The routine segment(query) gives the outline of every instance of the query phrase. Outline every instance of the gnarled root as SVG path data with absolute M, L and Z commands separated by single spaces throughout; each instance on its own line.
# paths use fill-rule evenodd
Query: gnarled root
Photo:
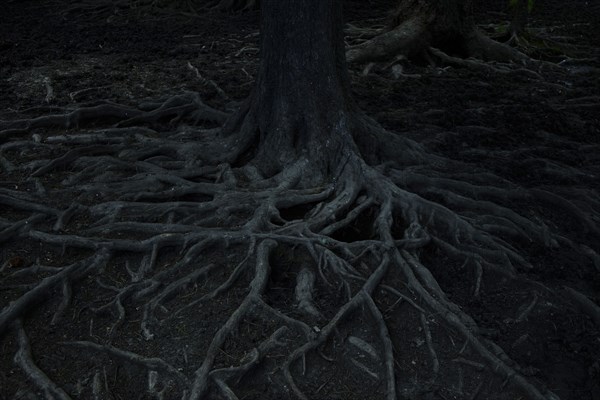
M 413 59 L 433 63 L 437 61 L 463 66 L 471 66 L 476 62 L 465 60 L 469 58 L 475 58 L 486 62 L 490 61 L 521 66 L 525 64 L 534 64 L 532 59 L 518 50 L 506 44 L 498 42 L 486 36 L 475 27 L 472 21 L 458 9 L 448 13 L 439 6 L 421 0 L 404 1 L 405 4 L 418 3 L 413 7 L 403 4 L 404 10 L 397 11 L 397 17 L 387 26 L 374 33 L 368 29 L 362 29 L 351 26 L 347 29 L 347 40 L 350 44 L 346 54 L 348 62 L 359 64 L 383 62 L 389 66 L 404 58 Z M 432 47 L 438 51 L 431 51 Z
M 391 400 L 417 392 L 458 386 L 464 396 L 490 396 L 501 388 L 539 400 L 557 398 L 539 384 L 526 378 L 499 346 L 483 338 L 475 321 L 447 296 L 421 254 L 437 251 L 474 267 L 474 297 L 486 297 L 486 275 L 512 279 L 516 271 L 530 265 L 516 244 L 520 241 L 551 247 L 571 243 L 511 208 L 509 200 L 540 196 L 587 221 L 592 233 L 598 218 L 565 199 L 503 185 L 492 186 L 462 182 L 452 175 L 452 163 L 428 156 L 420 146 L 407 140 L 397 156 L 405 162 L 378 165 L 364 162 L 394 155 L 390 146 L 359 141 L 360 132 L 345 132 L 356 139 L 356 147 L 342 158 L 333 180 L 312 186 L 303 178 L 312 167 L 301 159 L 272 176 L 264 176 L 252 159 L 239 163 L 240 148 L 230 154 L 237 165 L 204 163 L 196 156 L 206 150 L 235 143 L 235 135 L 224 138 L 213 130 L 204 131 L 205 142 L 194 132 L 182 131 L 167 137 L 145 128 L 134 132 L 126 145 L 114 133 L 126 128 L 113 127 L 110 134 L 100 130 L 72 135 L 46 136 L 38 141 L 8 141 L 15 132 L 5 135 L 6 147 L 23 153 L 42 152 L 34 161 L 10 160 L 11 172 L 29 175 L 24 190 L 0 188 L 0 205 L 22 213 L 18 220 L 1 219 L 0 240 L 13 245 L 15 241 L 35 241 L 48 248 L 84 251 L 90 255 L 66 266 L 35 263 L 22 272 L 3 266 L 0 277 L 13 301 L 0 311 L 0 333 L 17 336 L 16 362 L 36 386 L 57 398 L 67 398 L 61 387 L 70 382 L 54 381 L 34 363 L 35 343 L 30 345 L 19 321 L 40 306 L 54 312 L 31 317 L 42 326 L 46 314 L 56 330 L 73 308 L 72 322 L 80 328 L 57 341 L 57 348 L 71 353 L 63 368 L 82 369 L 85 356 L 101 354 L 116 376 L 115 365 L 125 363 L 142 372 L 145 390 L 157 396 L 165 390 L 187 399 L 213 398 L 217 394 L 234 400 L 258 379 L 268 383 L 273 395 L 306 398 L 331 394 L 349 377 L 362 377 L 353 389 Z M 120 125 L 145 124 L 189 110 L 188 97 L 122 117 Z M 489 380 L 490 385 L 463 385 L 462 376 L 441 373 L 456 368 Z M 346 126 L 377 138 L 378 129 L 359 116 Z M 522 322 L 538 305 L 537 295 L 515 319 Z M 26 131 L 32 126 L 45 126 L 49 118 L 8 128 Z M 424 377 L 421 383 L 409 386 L 407 376 Z M 427 360 L 425 368 L 411 363 L 411 357 Z M 62 124 L 71 117 L 55 117 Z M 71 149 L 60 155 L 59 146 Z M 118 381 L 105 380 L 106 388 Z

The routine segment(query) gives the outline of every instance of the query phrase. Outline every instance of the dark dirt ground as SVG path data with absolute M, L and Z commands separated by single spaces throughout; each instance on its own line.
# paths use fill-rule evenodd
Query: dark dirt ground
M 417 139 L 432 152 L 473 164 L 473 171 L 464 171 L 465 180 L 484 169 L 523 187 L 543 189 L 560 194 L 599 215 L 598 204 L 585 204 L 584 192 L 600 192 L 600 2 L 539 0 L 530 22 L 531 31 L 557 41 L 529 55 L 555 63 L 566 60 L 560 69 L 540 68 L 541 80 L 515 70 L 503 75 L 489 70 L 403 64 L 405 76 L 395 79 L 390 71 L 378 68 L 363 76 L 361 66 L 351 68 L 354 95 L 363 110 L 390 130 Z M 0 18 L 0 121 L 37 116 L 59 109 L 104 100 L 133 105 L 145 98 L 157 98 L 189 91 L 198 92 L 206 103 L 220 110 L 231 109 L 249 93 L 257 67 L 258 12 L 226 13 L 211 11 L 193 17 L 130 8 L 73 10 L 71 0 L 23 1 L 3 3 Z M 473 297 L 473 269 L 434 250 L 422 256 L 449 297 L 475 319 L 485 337 L 494 341 L 518 366 L 520 373 L 566 400 L 600 400 L 600 326 L 574 302 L 566 287 L 573 288 L 600 305 L 600 262 L 581 251 L 521 244 L 520 249 L 534 268 L 521 271 L 519 280 L 506 282 L 483 281 L 482 296 Z M 133 306 L 111 342 L 108 332 L 117 314 L 113 311 L 95 318 L 89 309 L 101 306 L 112 298 L 109 286 L 120 286 L 126 278 L 122 267 L 136 256 L 124 253 L 110 263 L 103 275 L 104 285 L 83 284 L 74 291 L 73 301 L 59 324 L 48 324 L 62 299 L 60 284 L 45 303 L 29 311 L 24 322 L 38 366 L 74 398 L 94 398 L 92 387 L 105 399 L 152 398 L 143 372 L 101 352 L 78 357 L 80 349 L 60 343 L 88 339 L 152 356 L 159 353 L 176 364 L 185 357 L 184 373 L 191 376 L 216 330 L 244 293 L 247 280 L 237 283 L 227 295 L 199 311 L 185 310 L 175 318 L 168 338 L 145 342 L 140 333 L 141 311 Z M 57 248 L 33 239 L 0 237 L 0 309 L 54 272 L 49 269 L 21 276 L 17 272 L 35 263 L 62 268 L 91 255 L 90 251 Z M 461 387 L 442 387 L 427 393 L 410 393 L 411 381 L 428 378 L 428 368 L 419 349 L 423 342 L 408 343 L 393 337 L 404 398 L 429 399 L 475 399 L 499 399 L 504 398 L 502 382 L 476 381 L 475 367 L 455 362 L 444 374 L 460 376 Z M 553 204 L 532 199 L 512 208 L 600 254 L 600 237 L 586 229 L 576 217 L 558 210 Z M 0 337 L 0 399 L 43 398 L 13 361 L 17 349 L 16 336 L 9 330 Z M 316 369 L 311 398 L 365 398 L 365 387 L 377 399 L 381 390 L 377 382 L 339 370 L 319 377 Z M 360 27 L 380 23 L 394 1 L 350 1 L 346 8 L 347 20 Z M 223 350 L 223 366 L 272 333 L 275 321 L 248 321 L 237 344 Z M 286 268 L 295 258 L 283 250 L 275 263 L 270 302 L 285 310 L 292 301 L 276 291 L 292 284 Z M 503 0 L 479 5 L 474 11 L 481 28 L 489 33 L 508 19 Z M 269 393 L 268 382 L 247 379 L 238 384 L 240 398 L 279 398 Z M 209 258 L 223 268 L 223 280 L 243 255 L 234 249 L 217 248 Z M 0 189 L 33 191 L 30 180 L 1 168 Z M 418 329 L 390 306 L 386 319 L 391 331 L 405 336 Z M 28 213 L 8 205 L 0 210 L 2 226 L 28 217 Z M 43 176 L 44 186 L 53 188 L 69 175 L 68 169 Z M 178 255 L 172 250 L 160 254 L 155 265 L 165 269 Z M 25 162 L 8 147 L 0 142 L 0 155 L 14 163 Z M 451 336 L 435 335 L 435 345 L 441 349 L 453 346 Z M 91 221 L 73 220 L 64 233 L 76 233 Z M 70 198 L 48 198 L 49 206 L 68 207 Z M 43 138 L 65 132 L 58 129 L 38 132 Z M 367 320 L 349 329 L 372 330 Z M 336 305 L 321 303 L 326 315 Z M 169 392 L 167 381 L 165 398 L 181 398 Z M 212 288 L 201 286 L 193 290 L 204 293 Z M 187 302 L 180 298 L 170 309 Z M 394 303 L 382 295 L 381 304 Z

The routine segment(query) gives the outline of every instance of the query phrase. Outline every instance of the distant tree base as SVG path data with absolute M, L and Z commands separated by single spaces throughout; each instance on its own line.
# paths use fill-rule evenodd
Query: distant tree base
M 509 46 L 491 39 L 478 30 L 469 15 L 470 1 L 446 0 L 441 1 L 425 0 L 402 0 L 388 25 L 380 30 L 361 29 L 351 26 L 347 33 L 351 36 L 358 37 L 362 42 L 352 45 L 347 52 L 347 61 L 354 63 L 361 63 L 381 61 L 388 61 L 400 56 L 430 61 L 435 58 L 443 58 L 447 61 L 452 61 L 456 58 L 465 58 L 472 57 L 486 61 L 526 63 L 530 60 L 528 56 Z

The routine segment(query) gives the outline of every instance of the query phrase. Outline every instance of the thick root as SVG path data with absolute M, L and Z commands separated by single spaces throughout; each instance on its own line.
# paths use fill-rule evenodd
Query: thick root
M 42 136 L 36 140 L 10 141 L 2 146 L 25 154 L 42 151 L 34 161 L 5 160 L 12 167 L 8 174 L 25 173 L 29 190 L 1 188 L 0 204 L 23 215 L 16 220 L 1 219 L 0 240 L 7 244 L 15 240 L 36 241 L 47 247 L 86 252 L 87 256 L 67 266 L 42 265 L 39 261 L 20 272 L 5 264 L 0 273 L 13 301 L 0 311 L 0 333 L 17 337 L 16 363 L 39 389 L 57 398 L 68 398 L 61 387 L 70 382 L 55 382 L 37 365 L 21 321 L 40 306 L 51 310 L 48 323 L 55 327 L 73 311 L 73 324 L 86 316 L 80 337 L 61 338 L 59 349 L 77 349 L 83 354 L 101 354 L 114 362 L 132 364 L 148 381 L 147 391 L 159 396 L 161 388 L 186 399 L 212 398 L 217 394 L 233 400 L 256 374 L 270 380 L 273 393 L 305 399 L 334 392 L 336 386 L 316 372 L 339 369 L 383 384 L 374 389 L 375 396 L 392 400 L 412 392 L 454 386 L 452 375 L 441 373 L 460 364 L 496 384 L 459 387 L 471 397 L 490 395 L 508 383 L 507 391 L 533 399 L 556 399 L 552 393 L 524 376 L 520 367 L 492 342 L 484 338 L 474 320 L 448 297 L 420 255 L 435 250 L 474 267 L 473 296 L 486 297 L 484 281 L 489 274 L 511 280 L 517 270 L 530 264 L 514 244 L 520 241 L 551 247 L 570 242 L 510 208 L 510 201 L 526 198 L 542 198 L 587 222 L 589 231 L 597 233 L 597 218 L 561 196 L 511 187 L 469 184 L 456 179 L 439 157 L 429 157 L 420 146 L 407 140 L 402 148 L 410 166 L 366 164 L 365 159 L 377 160 L 389 155 L 383 144 L 357 143 L 357 152 L 347 152 L 332 180 L 312 187 L 302 178 L 308 165 L 301 160 L 272 176 L 264 176 L 250 160 L 241 165 L 203 163 L 196 156 L 216 146 L 226 148 L 237 139 L 208 129 L 199 140 L 198 133 L 185 131 L 162 136 L 152 129 L 139 129 L 125 141 L 118 135 L 130 128 L 114 127 L 75 135 Z M 397 352 L 404 336 L 425 345 L 414 351 L 430 365 L 426 383 L 409 389 L 399 378 L 399 374 L 419 373 Z M 150 124 L 161 118 L 190 112 L 187 97 L 121 118 L 120 125 Z M 175 347 L 179 337 L 201 341 L 196 349 L 183 348 L 177 357 L 159 345 L 167 340 Z M 516 323 L 525 320 L 540 303 L 545 291 L 540 290 L 515 318 Z M 392 312 L 417 329 L 399 333 L 386 316 Z M 19 131 L 47 125 L 48 119 L 17 123 Z M 245 333 L 258 323 L 264 325 L 256 339 L 249 342 Z M 450 341 L 465 344 L 441 349 L 441 338 L 449 335 Z M 365 128 L 369 122 L 359 115 L 349 128 Z M 211 334 L 197 335 L 205 321 L 213 321 Z M 141 340 L 124 340 L 134 323 Z M 572 296 L 584 309 L 598 312 L 577 294 Z M 100 375 L 90 381 L 94 393 L 101 393 Z M 82 368 L 76 356 L 65 362 L 71 368 Z M 82 286 L 99 298 L 83 299 Z M 378 127 L 362 131 L 375 138 Z M 55 118 L 61 124 L 71 118 L 64 115 Z M 598 205 L 594 194 L 587 198 Z M 61 154 L 62 145 L 71 149 Z M 211 307 L 221 307 L 211 315 Z M 361 137 L 354 131 L 347 136 Z
M 346 53 L 347 62 L 358 64 L 381 62 L 394 64 L 394 60 L 405 58 L 433 63 L 437 61 L 463 66 L 472 66 L 473 62 L 465 59 L 474 58 L 487 62 L 514 63 L 518 65 L 532 65 L 536 64 L 530 57 L 504 43 L 498 42 L 486 36 L 473 26 L 455 31 L 445 31 L 443 26 L 437 26 L 438 20 L 427 13 L 413 13 L 410 17 L 402 21 L 398 25 L 382 29 L 375 33 L 371 31 L 350 26 L 347 33 L 350 45 Z M 430 50 L 433 48 L 439 48 L 438 52 Z M 454 57 L 446 56 L 446 52 Z

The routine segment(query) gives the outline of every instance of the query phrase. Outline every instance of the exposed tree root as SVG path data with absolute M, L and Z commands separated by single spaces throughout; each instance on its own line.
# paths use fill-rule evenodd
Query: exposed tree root
M 590 316 L 596 325 L 600 327 L 600 307 L 591 300 L 581 293 L 569 287 L 565 287 L 565 289 L 569 295 L 582 310 Z
M 90 136 L 83 135 L 79 137 L 81 141 L 95 144 L 105 142 L 118 141 L 122 140 L 122 135 L 133 131 L 116 129 L 138 124 L 143 122 L 150 123 L 161 121 L 177 122 L 185 116 L 194 122 L 205 121 L 214 121 L 220 123 L 225 121 L 227 114 L 214 109 L 202 103 L 198 95 L 193 93 L 189 93 L 170 98 L 165 101 L 153 101 L 139 104 L 138 108 L 134 108 L 109 102 L 104 102 L 100 104 L 82 107 L 59 114 L 43 116 L 36 118 L 5 122 L 0 120 L 0 143 L 4 143 L 9 139 L 19 136 L 40 128 L 55 128 L 70 129 L 77 128 L 91 121 L 115 121 L 114 128 Z M 70 141 L 77 140 L 77 137 L 68 137 Z M 139 132 L 138 128 L 133 132 Z M 56 142 L 61 141 L 57 137 Z
M 150 13 L 174 14 L 198 16 L 200 11 L 205 10 L 206 5 L 196 0 L 128 0 L 106 1 L 97 1 L 79 0 L 72 3 L 70 7 L 60 13 L 62 18 L 68 18 L 74 14 L 81 18 L 111 19 L 125 9 L 131 9 L 145 14 Z
M 77 312 L 91 313 L 90 332 L 105 343 L 74 337 L 61 345 L 128 363 L 148 372 L 150 392 L 168 381 L 186 399 L 213 398 L 215 393 L 233 400 L 249 373 L 266 374 L 275 392 L 306 399 L 329 389 L 327 380 L 313 385 L 307 377 L 316 357 L 334 366 L 349 345 L 367 356 L 344 364 L 345 368 L 384 383 L 377 394 L 390 400 L 400 397 L 395 342 L 404 332 L 392 332 L 384 315 L 401 304 L 404 318 L 421 327 L 422 357 L 431 361 L 430 387 L 448 385 L 439 372 L 458 363 L 508 385 L 508 389 L 532 399 L 557 399 L 550 391 L 527 379 L 497 345 L 482 338 L 473 319 L 450 300 L 421 259 L 423 249 L 435 249 L 475 267 L 474 296 L 486 296 L 482 283 L 489 273 L 511 278 L 518 269 L 531 267 L 515 243 L 536 243 L 542 246 L 576 245 L 509 207 L 512 200 L 541 198 L 576 217 L 591 232 L 598 234 L 598 209 L 583 209 L 564 197 L 534 189 L 528 190 L 493 179 L 489 185 L 466 184 L 453 175 L 452 162 L 428 155 L 419 146 L 407 140 L 384 136 L 404 146 L 386 150 L 383 144 L 361 142 L 359 136 L 365 132 L 373 139 L 381 129 L 360 116 L 346 126 L 358 144 L 342 158 L 333 180 L 316 183 L 311 166 L 301 158 L 269 177 L 260 170 L 260 150 L 252 152 L 252 126 L 242 128 L 239 135 L 222 136 L 210 128 L 200 133 L 183 125 L 177 132 L 163 134 L 148 128 L 134 128 L 166 119 L 223 121 L 225 115 L 203 104 L 197 97 L 189 94 L 135 109 L 112 104 L 101 104 L 51 116 L 2 124 L 1 136 L 7 174 L 24 173 L 33 191 L 1 189 L 0 205 L 30 215 L 14 221 L 1 220 L 0 241 L 30 240 L 65 249 L 86 249 L 94 254 L 68 266 L 29 266 L 26 274 L 43 277 L 16 296 L 0 313 L 0 334 L 9 335 L 8 328 L 15 325 L 19 348 L 14 359 L 39 389 L 58 399 L 69 396 L 38 367 L 20 320 L 54 294 L 61 298 L 46 305 L 53 310 L 49 322 L 56 324 L 74 307 L 75 288 L 88 284 L 107 296 Z M 184 350 L 183 361 L 154 346 L 145 353 L 113 344 L 134 313 L 144 342 L 169 340 L 175 326 L 191 312 L 200 312 L 218 300 L 224 305 L 220 326 L 192 361 Z M 301 254 L 300 260 L 292 260 L 294 278 L 287 291 L 294 304 L 283 307 L 270 299 L 280 251 Z M 51 136 L 40 128 L 71 127 L 108 119 L 117 124 L 111 128 Z M 247 344 L 242 333 L 252 317 L 269 324 L 260 340 Z M 444 326 L 453 341 L 465 344 L 461 349 L 440 350 L 435 341 Z M 8 266 L 2 268 L 3 285 L 18 282 L 25 274 L 18 271 L 7 274 Z M 243 352 L 221 361 L 229 343 L 242 341 Z M 113 316 L 105 332 L 94 328 L 94 318 L 107 320 L 106 314 Z M 115 281 L 104 271 L 116 268 L 117 257 L 127 255 L 127 260 L 119 264 Z M 524 320 L 537 304 L 536 296 L 516 319 Z M 372 331 L 370 335 L 353 332 L 357 319 Z M 226 163 L 214 165 L 215 149 L 224 149 Z M 479 386 L 473 389 L 471 398 L 496 389 Z M 220 260 L 229 250 L 239 257 L 236 262 Z M 401 162 L 381 164 L 364 160 L 391 160 L 394 153 Z M 595 193 L 580 194 L 595 205 L 600 204 Z M 597 318 L 597 308 L 576 300 Z M 41 150 L 43 157 L 28 162 L 28 156 Z M 327 301 L 334 301 L 335 312 L 322 307 Z M 174 261 L 166 263 L 162 255 L 174 253 Z M 351 340 L 338 339 L 345 329 Z M 388 296 L 394 305 L 382 309 Z M 22 161 L 10 156 L 16 152 L 24 156 Z M 61 201 L 47 202 L 48 195 Z M 233 300 L 222 300 L 234 292 Z
M 130 9 L 141 13 L 176 14 L 190 16 L 198 16 L 212 8 L 225 11 L 242 11 L 246 10 L 257 9 L 259 5 L 259 0 L 215 0 L 209 1 L 187 0 L 129 0 L 107 1 L 96 1 L 80 0 L 72 3 L 68 9 L 62 11 L 60 15 L 63 18 L 68 18 L 75 14 L 80 18 L 110 19 L 122 12 L 122 10 Z
M 71 398 L 42 371 L 38 368 L 33 360 L 30 343 L 25 331 L 20 320 L 16 320 L 15 325 L 18 337 L 19 349 L 15 355 L 14 360 L 17 365 L 23 370 L 34 385 L 43 392 L 46 398 L 53 399 L 66 400 Z
M 526 64 L 535 64 L 531 58 L 509 45 L 491 39 L 478 30 L 468 15 L 468 2 L 461 3 L 454 1 L 433 2 L 428 0 L 403 0 L 400 4 L 391 21 L 385 26 L 378 29 L 349 26 L 346 32 L 349 45 L 346 55 L 349 62 L 361 64 L 383 62 L 387 68 L 406 58 L 433 63 L 440 63 L 480 68 L 487 65 L 482 62 L 497 62 L 507 64 L 516 64 L 521 67 Z M 481 61 L 468 60 L 470 57 Z

